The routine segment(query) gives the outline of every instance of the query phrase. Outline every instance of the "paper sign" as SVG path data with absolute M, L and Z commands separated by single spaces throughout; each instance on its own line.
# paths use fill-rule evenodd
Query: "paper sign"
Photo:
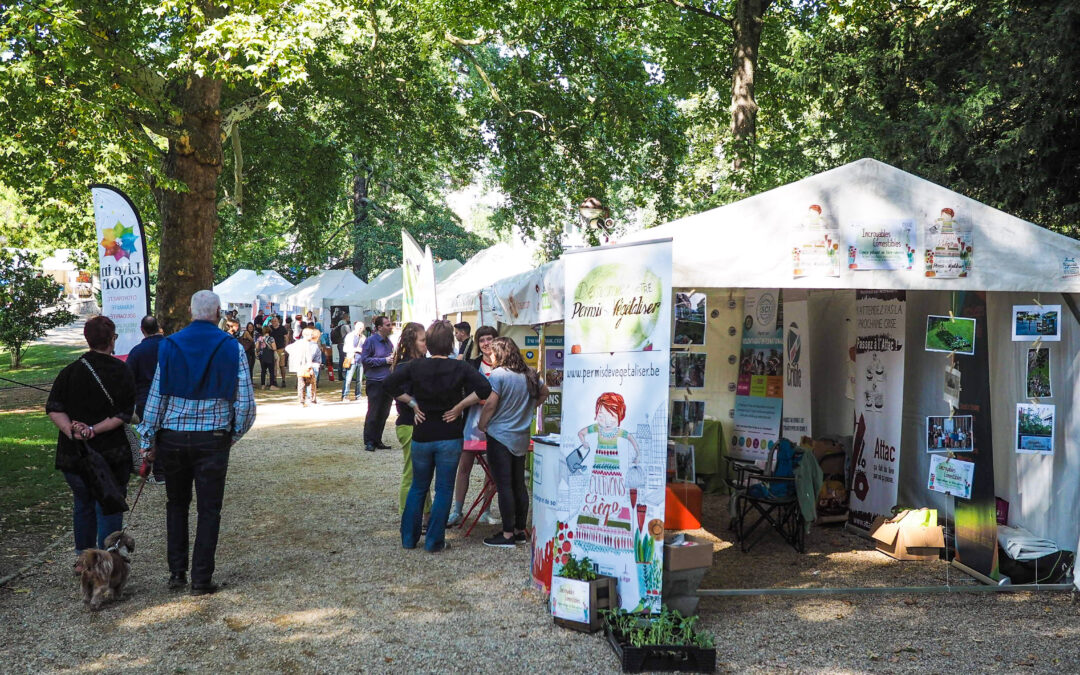
M 588 623 L 589 619 L 590 597 L 588 582 L 553 576 L 551 581 L 550 605 L 552 616 L 562 619 Z
M 975 466 L 974 462 L 960 460 L 942 455 L 932 455 L 931 459 L 928 483 L 928 488 L 936 492 L 950 494 L 956 497 L 967 499 L 971 498 L 971 490 Z
M 911 270 L 914 264 L 915 250 L 911 237 L 915 222 L 911 219 L 893 220 L 884 220 L 852 223 L 848 228 L 850 243 L 848 253 L 848 268 L 857 271 L 872 270 Z

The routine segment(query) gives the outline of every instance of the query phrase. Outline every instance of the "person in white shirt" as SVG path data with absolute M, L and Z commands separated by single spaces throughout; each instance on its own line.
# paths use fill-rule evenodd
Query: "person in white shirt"
M 363 321 L 356 321 L 353 330 L 347 334 L 341 346 L 343 357 L 349 364 L 343 379 L 343 388 L 340 400 L 344 401 L 349 391 L 354 374 L 362 368 L 360 361 L 360 355 L 365 339 Z M 358 376 L 353 400 L 359 399 L 360 389 L 360 376 Z

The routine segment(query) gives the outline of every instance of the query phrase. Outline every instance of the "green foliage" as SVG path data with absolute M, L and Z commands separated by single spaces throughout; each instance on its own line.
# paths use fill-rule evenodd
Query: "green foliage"
M 664 606 L 659 614 L 651 615 L 643 615 L 631 613 L 621 608 L 613 610 L 601 610 L 601 614 L 619 641 L 631 644 L 636 647 L 649 646 L 695 646 L 701 648 L 712 648 L 714 644 L 713 638 L 710 634 L 697 630 L 696 626 L 699 616 L 683 617 L 678 610 L 672 610 Z
M 12 368 L 18 368 L 27 345 L 35 339 L 43 336 L 48 329 L 65 325 L 74 321 L 76 317 L 64 308 L 63 288 L 51 278 L 43 276 L 33 267 L 34 260 L 17 252 L 13 254 L 0 248 L 0 343 L 9 351 Z
M 583 581 L 592 581 L 598 578 L 594 568 L 594 563 L 587 556 L 579 560 L 571 554 L 567 554 L 567 561 L 563 563 L 556 575 L 565 578 Z

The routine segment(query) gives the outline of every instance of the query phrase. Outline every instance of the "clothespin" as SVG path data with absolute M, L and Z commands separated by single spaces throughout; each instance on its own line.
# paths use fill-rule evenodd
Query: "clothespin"
M 1034 297 L 1036 298 L 1033 298 L 1034 303 L 1041 309 L 1043 308 L 1040 301 L 1039 301 L 1038 297 Z
M 950 410 L 949 419 L 951 419 L 955 416 L 956 408 L 950 404 Z
M 956 319 L 952 310 L 950 308 L 949 313 L 951 323 L 956 321 Z

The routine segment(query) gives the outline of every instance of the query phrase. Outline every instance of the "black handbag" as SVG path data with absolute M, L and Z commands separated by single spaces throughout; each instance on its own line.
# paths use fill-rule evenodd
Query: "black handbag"
M 104 457 L 83 440 L 82 445 L 83 449 L 80 454 L 81 476 L 93 498 L 100 504 L 104 515 L 110 515 L 124 512 L 128 510 L 125 496 L 117 482 L 111 468 Z

